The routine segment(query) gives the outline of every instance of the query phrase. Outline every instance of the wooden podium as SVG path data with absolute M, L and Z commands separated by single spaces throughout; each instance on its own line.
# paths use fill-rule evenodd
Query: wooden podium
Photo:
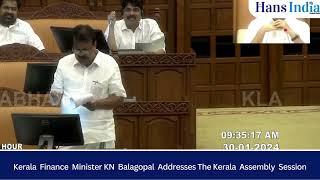
M 120 67 L 123 82 L 129 98 L 134 97 L 137 99 L 137 103 L 125 103 L 115 109 L 117 141 L 116 146 L 119 148 L 165 149 L 172 149 L 195 148 L 195 110 L 192 105 L 191 100 L 191 69 L 195 64 L 195 55 L 193 54 L 135 54 L 133 55 L 113 55 Z

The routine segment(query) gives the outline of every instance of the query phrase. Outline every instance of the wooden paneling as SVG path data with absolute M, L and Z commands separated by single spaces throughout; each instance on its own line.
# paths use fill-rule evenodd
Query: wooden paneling
M 191 23 L 192 31 L 210 31 L 211 29 L 211 24 L 212 26 L 211 19 L 211 10 L 209 9 L 192 9 L 192 16 Z
M 26 1 L 27 0 L 23 1 L 22 5 L 24 6 L 22 7 L 41 7 L 42 6 L 42 2 L 38 0 L 30 0 Z
M 283 88 L 281 91 L 281 97 L 280 95 L 283 105 L 287 106 L 290 105 L 303 105 L 303 88 L 297 88 L 291 87 L 293 88 Z
M 310 81 L 320 81 L 320 60 L 311 60 L 308 62 L 307 69 L 307 80 Z
M 284 81 L 289 82 L 293 82 L 302 81 L 303 79 L 303 62 L 301 61 L 286 61 L 288 62 L 284 62 Z
M 210 91 L 203 92 L 195 91 L 194 91 L 192 96 L 193 100 L 192 100 L 195 106 L 195 107 L 200 108 L 205 108 L 210 107 L 211 103 L 210 95 Z
M 167 101 L 171 100 L 175 101 L 179 101 L 184 100 L 187 96 L 186 88 L 187 89 L 188 88 L 186 83 L 186 74 L 183 69 L 179 68 L 174 69 L 159 68 L 155 68 L 150 71 L 149 80 L 150 86 L 149 92 L 150 92 L 149 96 L 150 100 L 154 100 Z
M 243 84 L 257 84 L 261 83 L 261 73 L 260 73 L 262 69 L 260 67 L 260 63 L 256 62 L 252 62 L 254 63 L 241 63 L 240 68 L 240 72 L 241 76 L 240 83 Z
M 232 22 L 233 14 L 232 9 L 230 8 L 222 8 L 220 9 L 216 9 L 216 13 L 217 15 L 215 19 L 216 25 L 216 29 L 219 30 L 228 30 L 232 29 L 233 25 L 233 20 Z
M 215 90 L 212 96 L 213 99 L 212 100 L 213 107 L 229 107 L 236 106 L 236 91 L 234 90 L 217 90 L 216 92 Z
M 117 0 L 103 0 L 103 4 L 106 5 L 119 5 L 120 7 L 121 3 L 120 5 L 121 1 Z
M 136 97 L 137 101 L 146 101 L 147 99 L 147 70 L 145 69 L 137 69 L 127 68 L 123 68 L 121 71 L 122 78 L 123 80 L 123 84 L 126 90 L 128 98 L 129 97 Z
M 309 88 L 308 91 L 308 105 L 319 105 L 320 103 L 320 87 L 316 87 L 314 88 Z
M 197 66 L 193 68 L 192 69 L 192 81 L 193 85 L 209 85 L 211 81 L 211 64 L 197 64 Z
M 192 3 L 209 3 L 213 0 L 191 0 Z
M 220 64 L 216 64 L 214 71 L 215 71 L 215 84 L 220 85 L 231 84 L 235 84 L 236 76 L 236 65 L 233 63 L 218 63 Z
M 181 123 L 177 117 L 145 117 L 141 125 L 142 132 L 141 139 L 141 144 L 143 149 L 177 149 L 182 148 L 181 139 L 182 138 L 180 130 Z
M 154 5 L 163 4 L 168 4 L 168 1 L 170 0 L 145 0 L 146 2 L 146 3 Z
M 319 70 L 320 66 L 320 57 L 314 56 L 308 54 L 308 50 L 309 46 L 303 44 L 302 49 L 304 50 L 300 53 L 291 53 L 291 55 L 284 55 L 285 49 L 283 48 L 290 48 L 290 46 L 283 47 L 279 46 L 271 49 L 270 54 L 275 54 L 275 56 L 272 56 L 274 64 L 274 68 L 279 69 L 278 72 L 274 72 L 273 76 L 278 79 L 278 83 L 276 84 L 280 93 L 280 98 L 283 102 L 283 105 L 319 105 L 320 103 L 319 91 L 320 85 L 320 74 Z
M 126 116 L 115 117 L 115 124 L 116 130 L 115 128 L 116 134 L 116 148 L 119 149 L 125 148 L 134 149 L 138 149 L 139 147 L 139 136 L 138 138 L 139 132 L 138 124 L 139 120 L 138 117 Z

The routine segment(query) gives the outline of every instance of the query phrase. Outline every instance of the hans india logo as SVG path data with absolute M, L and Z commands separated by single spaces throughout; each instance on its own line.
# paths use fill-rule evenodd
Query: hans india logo
M 288 17 L 301 18 L 320 18 L 320 1 L 318 0 L 249 0 L 249 9 L 251 14 L 256 17 L 262 17 L 266 16 L 274 18 L 284 18 Z

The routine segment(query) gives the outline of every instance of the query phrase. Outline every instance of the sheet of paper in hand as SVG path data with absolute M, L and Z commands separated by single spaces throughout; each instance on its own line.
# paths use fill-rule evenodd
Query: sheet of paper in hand
M 105 92 L 104 94 L 105 90 L 106 92 L 107 86 L 105 82 L 94 81 L 93 80 L 90 88 L 90 92 L 94 97 L 94 98 L 98 99 L 105 98 Z
M 94 100 L 94 98 L 93 94 L 89 93 L 87 94 L 82 94 L 74 95 L 71 99 L 71 101 L 75 104 L 75 108 L 79 107 L 80 106 L 85 104 Z

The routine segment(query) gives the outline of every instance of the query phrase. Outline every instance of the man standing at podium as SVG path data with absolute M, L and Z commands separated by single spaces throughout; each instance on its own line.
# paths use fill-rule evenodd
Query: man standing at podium
M 115 128 L 112 109 L 124 100 L 122 99 L 127 96 L 122 84 L 120 72 L 118 65 L 114 59 L 110 56 L 101 52 L 96 49 L 96 37 L 94 29 L 87 25 L 78 25 L 73 30 L 73 54 L 66 56 L 59 61 L 54 77 L 54 81 L 51 88 L 51 95 L 54 101 L 61 98 L 61 107 L 62 113 L 71 114 L 79 114 L 81 122 L 82 129 L 84 136 L 84 146 L 73 146 L 64 148 L 89 149 L 104 149 L 115 148 Z
M 42 42 L 38 36 L 33 30 L 29 23 L 28 23 L 17 18 L 18 10 L 20 9 L 21 5 L 21 0 L 0 0 L 0 6 L 1 4 L 0 11 L 0 46 L 8 44 L 18 43 L 22 44 L 26 44 L 34 47 L 38 49 L 39 50 L 43 50 L 45 49 Z
M 116 22 L 116 15 L 115 11 L 111 12 L 108 17 L 109 26 L 107 28 L 105 33 L 105 37 L 111 50 L 115 51 L 119 50 L 130 49 L 136 49 L 135 44 L 138 43 L 151 43 L 155 46 L 154 53 L 165 53 L 165 48 L 164 33 L 162 33 L 156 21 L 152 19 L 146 18 L 142 19 L 143 13 L 143 0 L 123 0 L 121 5 L 122 7 L 122 13 L 123 19 Z

